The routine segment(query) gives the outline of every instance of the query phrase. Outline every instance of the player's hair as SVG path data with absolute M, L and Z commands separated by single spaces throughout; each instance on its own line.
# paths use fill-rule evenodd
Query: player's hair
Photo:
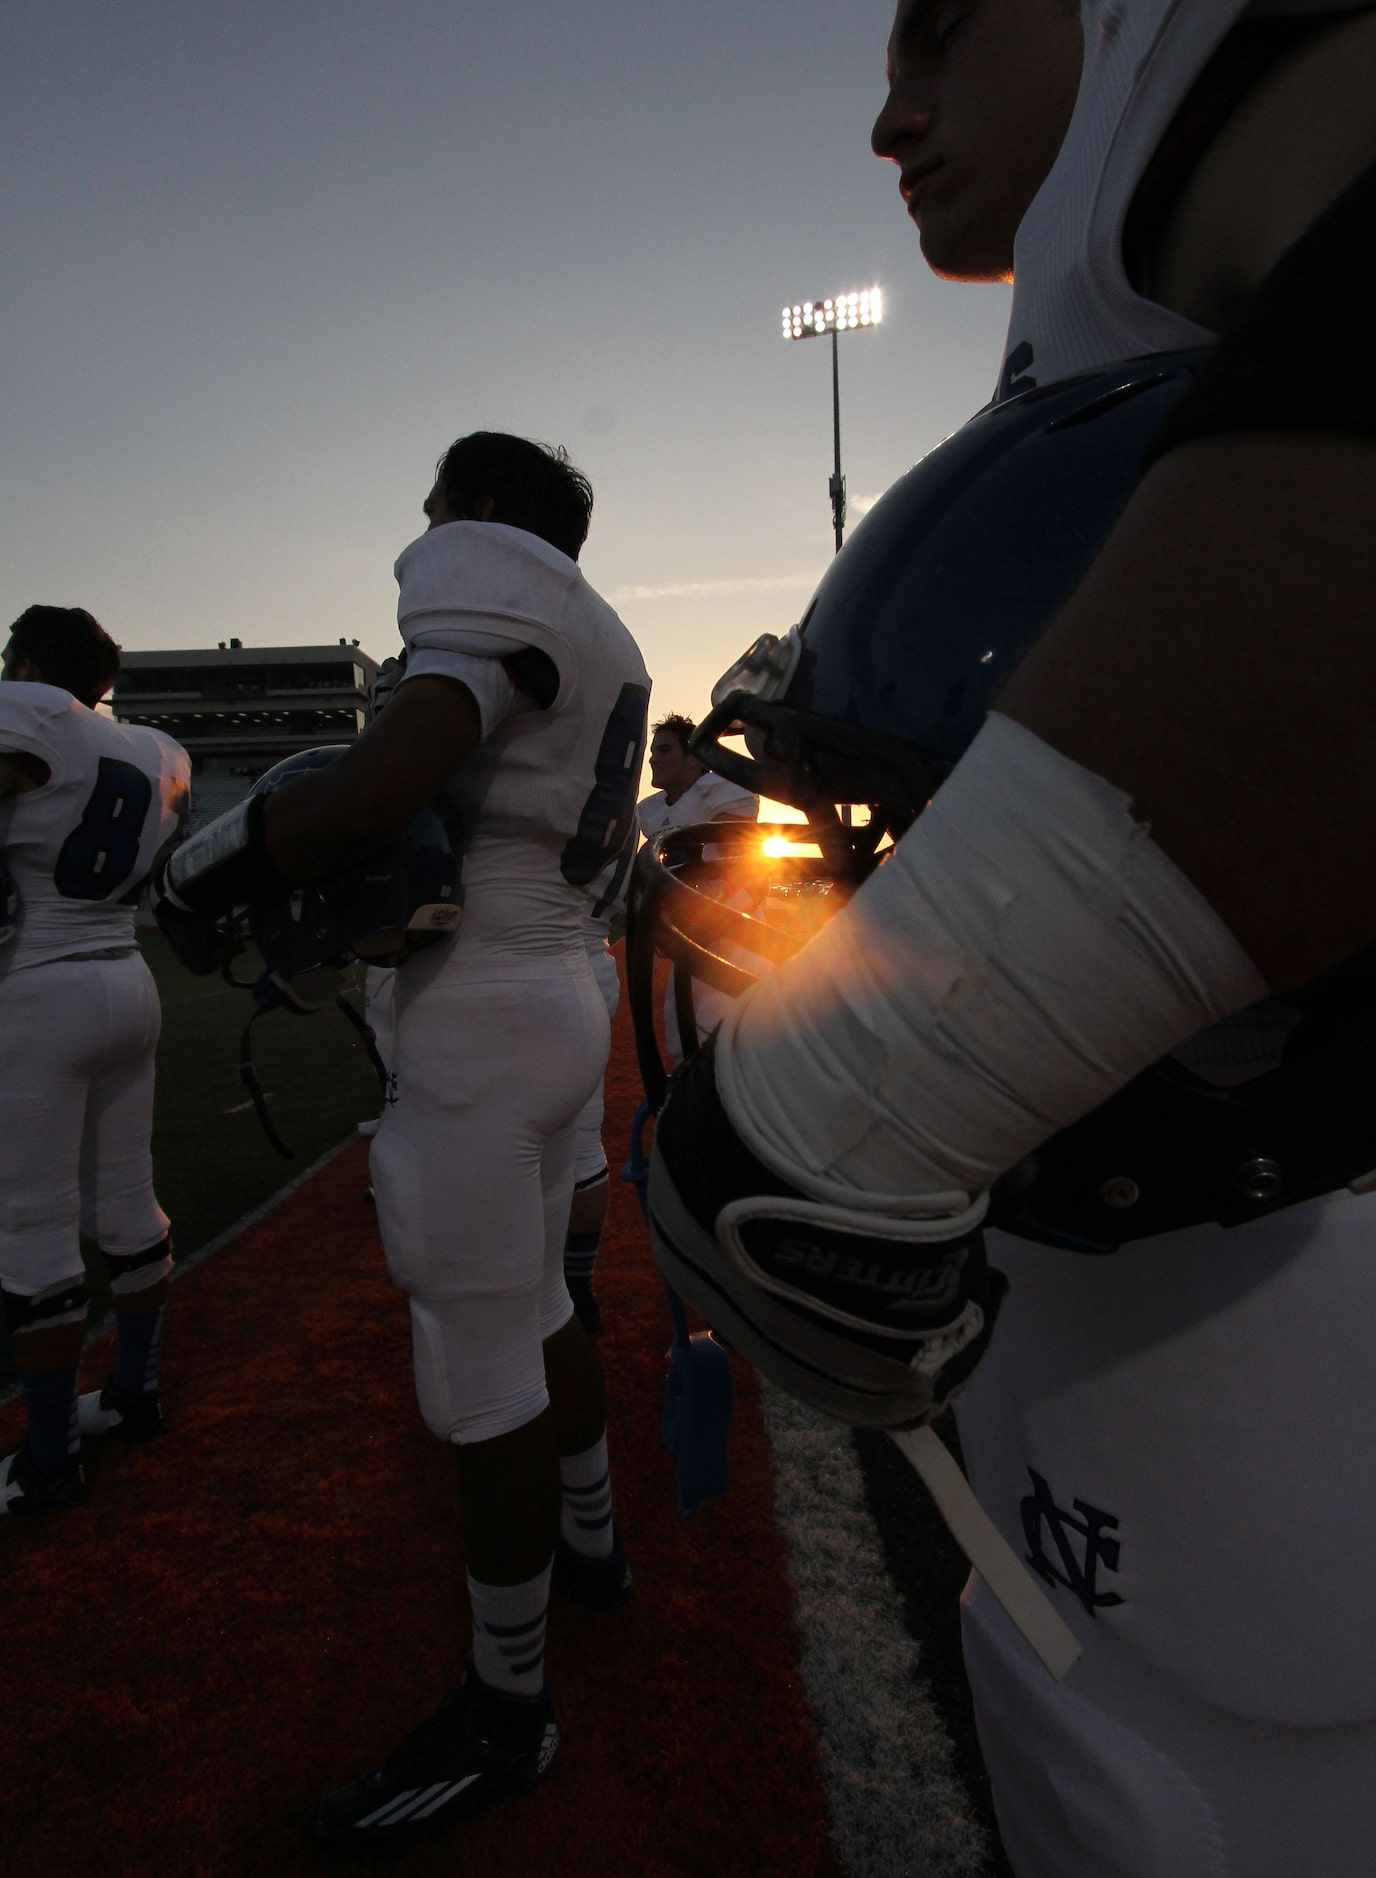
M 680 744 L 684 754 L 691 754 L 690 741 L 697 728 L 695 721 L 681 714 L 668 714 L 652 726 L 652 736 L 666 731 L 673 736 Z
M 94 709 L 112 686 L 120 667 L 120 648 L 85 608 L 36 604 L 27 608 L 11 626 L 9 638 L 12 656 L 32 662 L 42 674 L 42 681 L 71 692 L 80 702 Z
M 588 532 L 594 496 L 589 481 L 571 462 L 565 450 L 504 433 L 479 430 L 455 441 L 437 464 L 436 475 L 450 513 L 457 518 L 469 515 L 489 497 L 493 503 L 492 520 L 532 532 L 576 561 Z

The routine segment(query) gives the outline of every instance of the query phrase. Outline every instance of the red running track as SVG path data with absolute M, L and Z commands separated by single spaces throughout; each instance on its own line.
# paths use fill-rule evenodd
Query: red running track
M 143 1449 L 110 1444 L 89 1451 L 90 1506 L 0 1529 L 0 1872 L 7 1878 L 269 1878 L 372 1866 L 315 1850 L 307 1833 L 317 1795 L 379 1761 L 458 1679 L 467 1640 L 462 1541 L 451 1455 L 424 1430 L 413 1398 L 406 1305 L 386 1277 L 366 1185 L 366 1143 L 354 1143 L 257 1223 L 173 1284 L 162 1372 L 171 1433 Z M 617 1510 L 638 1584 L 634 1605 L 610 1618 L 555 1603 L 547 1663 L 564 1741 L 556 1771 L 536 1792 L 384 1865 L 395 1874 L 466 1873 L 491 1878 L 835 1877 L 812 1712 L 801 1682 L 784 1546 L 774 1521 L 771 1462 L 752 1373 L 738 1365 L 730 1496 L 678 1519 L 672 1463 L 658 1437 L 669 1320 L 632 1191 L 616 1180 L 639 1091 L 624 1004 L 615 1026 L 605 1136 L 613 1166 L 612 1208 L 599 1273 Z M 0 1411 L 0 1453 L 19 1440 L 23 1416 L 17 1402 Z M 88 1350 L 84 1387 L 108 1370 L 109 1339 Z

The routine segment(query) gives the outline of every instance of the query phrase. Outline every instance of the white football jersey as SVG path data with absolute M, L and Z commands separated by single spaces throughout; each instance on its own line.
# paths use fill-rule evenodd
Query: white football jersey
M 670 805 L 663 790 L 656 790 L 638 804 L 638 818 L 641 832 L 647 839 L 670 828 L 689 826 L 720 819 L 757 820 L 759 812 L 759 797 L 721 776 L 706 771 Z
M 1181 103 L 1226 34 L 1243 18 L 1359 9 L 1371 0 L 1162 0 L 1083 0 L 1085 65 L 1074 114 L 1059 155 L 1018 230 L 1015 246 L 1014 292 L 997 400 L 1126 358 L 1209 344 L 1214 332 L 1140 295 L 1129 281 L 1122 258 L 1124 225 L 1140 178 Z
M 495 725 L 439 798 L 462 860 L 463 918 L 446 970 L 500 970 L 504 978 L 547 971 L 551 958 L 584 958 L 582 923 L 589 892 L 634 834 L 636 786 L 643 756 L 650 681 L 637 646 L 618 616 L 589 586 L 574 561 L 529 532 L 495 523 L 454 522 L 429 531 L 405 549 L 395 565 L 400 589 L 398 620 L 408 651 L 406 682 L 428 674 L 462 676 L 466 657 L 508 658 L 530 647 L 545 655 L 553 669 L 555 693 L 545 708 L 516 710 Z
M 179 832 L 189 805 L 190 758 L 178 743 L 153 729 L 122 725 L 78 702 L 68 691 L 42 683 L 0 683 L 0 753 L 30 755 L 48 768 L 48 780 L 37 789 L 0 798 L 0 841 L 21 898 L 16 940 L 0 957 L 0 970 L 10 973 L 35 965 L 134 944 L 134 904 L 161 848 Z

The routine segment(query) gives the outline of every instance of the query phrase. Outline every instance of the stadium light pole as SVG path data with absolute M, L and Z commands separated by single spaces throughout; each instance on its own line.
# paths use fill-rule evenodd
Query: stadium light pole
M 840 332 L 876 327 L 882 319 L 882 296 L 877 286 L 818 300 L 808 300 L 782 309 L 782 336 L 787 342 L 830 334 L 832 346 L 834 469 L 829 482 L 836 552 L 842 547 L 846 505 L 845 483 L 841 467 L 838 345 Z

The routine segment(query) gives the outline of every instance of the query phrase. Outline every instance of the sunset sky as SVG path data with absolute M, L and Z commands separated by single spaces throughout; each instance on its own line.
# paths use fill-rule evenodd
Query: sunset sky
M 783 302 L 878 283 L 886 324 L 841 341 L 842 449 L 853 515 L 990 396 L 1007 309 L 1006 289 L 946 286 L 928 275 L 897 193 L 897 172 L 869 152 L 869 128 L 882 99 L 889 2 L 588 0 L 582 5 L 381 0 L 9 0 L 0 11 L 0 141 L 7 184 L 0 202 L 1 609 L 5 624 L 33 600 L 87 605 L 127 649 L 357 640 L 379 658 L 395 645 L 394 557 L 417 534 L 435 457 L 460 432 L 492 426 L 566 444 L 598 499 L 583 568 L 638 636 L 655 681 L 654 709 L 702 713 L 713 678 L 756 633 L 792 624 L 832 554 L 830 342 L 783 343 Z

